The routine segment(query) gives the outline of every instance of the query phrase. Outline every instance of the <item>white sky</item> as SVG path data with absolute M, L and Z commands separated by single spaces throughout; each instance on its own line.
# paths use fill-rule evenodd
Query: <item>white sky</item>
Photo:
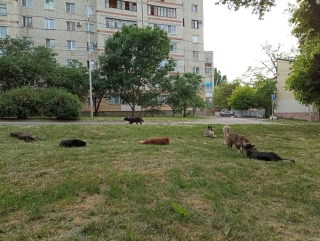
M 259 20 L 258 15 L 251 15 L 251 8 L 245 9 L 241 9 L 237 11 L 228 10 L 227 5 L 214 5 L 215 0 L 203 0 L 204 8 L 204 49 L 210 51 L 214 51 L 214 67 L 221 71 L 222 75 L 226 75 L 229 82 L 244 74 L 249 66 L 255 67 L 260 66 L 258 60 L 267 60 L 266 56 L 262 51 L 261 45 L 264 45 L 267 41 L 275 47 L 280 43 L 284 45 L 281 51 L 289 51 L 293 46 L 297 46 L 297 40 L 290 34 L 291 28 L 288 22 L 290 16 L 283 11 L 287 8 L 288 3 L 296 3 L 296 0 L 277 0 L 277 6 L 264 16 L 264 20 Z

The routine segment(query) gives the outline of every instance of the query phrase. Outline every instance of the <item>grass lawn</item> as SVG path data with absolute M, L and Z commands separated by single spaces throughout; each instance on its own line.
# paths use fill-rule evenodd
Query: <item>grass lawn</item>
M 222 125 L 213 125 L 217 138 L 212 139 L 202 136 L 207 125 L 102 125 L 85 125 L 13 126 L 0 126 L 0 240 L 132 240 L 136 241 L 235 240 L 255 241 L 259 240 L 288 241 L 320 240 L 320 123 L 297 124 L 293 122 L 280 125 L 231 125 L 231 130 L 246 135 L 260 151 L 274 151 L 282 157 L 294 159 L 297 163 L 267 162 L 250 160 L 235 150 L 228 150 L 223 143 Z M 152 137 L 170 136 L 172 144 L 165 146 L 140 145 L 137 141 Z M 9 132 L 24 131 L 46 139 L 30 143 L 10 137 Z M 59 146 L 61 139 L 81 138 L 87 142 L 87 146 L 82 148 L 64 148 Z

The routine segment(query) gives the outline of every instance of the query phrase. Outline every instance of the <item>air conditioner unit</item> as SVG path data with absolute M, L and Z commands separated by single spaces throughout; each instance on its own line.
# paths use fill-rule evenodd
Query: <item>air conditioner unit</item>
M 80 27 L 81 26 L 81 22 L 77 22 L 76 25 Z
M 202 20 L 199 20 L 198 23 L 201 24 L 202 24 Z

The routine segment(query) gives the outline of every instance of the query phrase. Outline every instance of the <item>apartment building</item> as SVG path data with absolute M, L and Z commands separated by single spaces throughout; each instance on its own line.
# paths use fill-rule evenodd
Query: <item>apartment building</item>
M 212 99 L 212 90 L 207 89 L 212 85 L 213 52 L 204 52 L 203 27 L 203 0 L 131 0 L 127 1 L 115 0 L 0 0 L 0 38 L 9 35 L 13 37 L 22 37 L 33 41 L 34 45 L 45 45 L 57 52 L 56 61 L 62 64 L 71 64 L 76 59 L 89 68 L 95 69 L 98 64 L 98 55 L 104 52 L 105 40 L 111 35 L 120 30 L 123 25 L 135 25 L 141 27 L 149 26 L 153 27 L 157 26 L 167 32 L 171 42 L 171 51 L 170 56 L 176 61 L 176 67 L 173 73 L 193 72 L 202 75 L 206 91 L 202 94 L 203 98 Z M 129 106 L 122 104 L 120 98 L 112 98 L 101 103 L 100 112 L 116 113 L 130 111 Z M 84 112 L 90 110 L 88 103 L 83 108 Z M 90 49 L 90 59 L 88 49 Z

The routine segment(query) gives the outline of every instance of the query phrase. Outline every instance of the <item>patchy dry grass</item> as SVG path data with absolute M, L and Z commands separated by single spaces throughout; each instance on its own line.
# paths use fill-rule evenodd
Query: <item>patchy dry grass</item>
M 297 163 L 265 162 L 248 160 L 245 155 L 227 149 L 223 142 L 222 125 L 213 125 L 218 138 L 210 139 L 203 136 L 207 125 L 187 125 L 179 126 L 165 125 L 60 125 L 25 127 L 0 126 L 1 147 L 0 160 L 0 240 L 143 240 L 147 241 L 166 240 L 275 240 L 320 240 L 320 150 L 320 124 L 299 124 L 291 123 L 283 125 L 231 125 L 232 131 L 244 134 L 262 151 L 274 151 L 283 157 L 295 159 Z M 11 131 L 24 131 L 45 138 L 31 144 L 8 136 Z M 142 145 L 137 142 L 150 137 L 169 136 L 172 140 L 169 146 L 154 146 Z M 83 148 L 64 148 L 59 146 L 61 139 L 80 138 L 87 141 L 87 146 Z

